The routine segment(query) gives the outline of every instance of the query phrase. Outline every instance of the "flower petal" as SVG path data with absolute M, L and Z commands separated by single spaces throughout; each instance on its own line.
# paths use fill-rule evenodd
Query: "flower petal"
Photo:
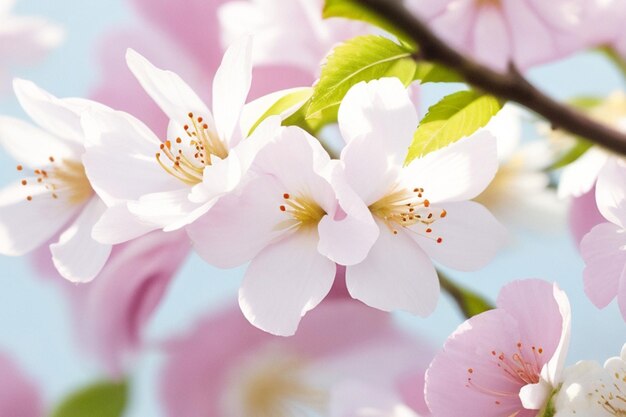
M 596 307 L 604 308 L 614 299 L 618 292 L 620 278 L 626 265 L 626 252 L 623 248 L 626 243 L 626 231 L 620 227 L 608 222 L 595 226 L 582 240 L 580 246 L 581 255 L 586 264 L 583 274 L 585 293 Z
M 128 210 L 127 204 L 122 203 L 109 207 L 95 224 L 92 230 L 92 237 L 97 241 L 104 244 L 119 244 L 137 238 L 150 232 L 159 229 L 160 225 L 141 221 Z
M 54 199 L 48 189 L 43 185 L 37 184 L 36 178 L 27 178 L 28 186 L 23 186 L 19 181 L 0 191 L 0 253 L 12 256 L 20 256 L 38 247 L 47 241 L 63 227 L 77 212 L 80 206 L 68 206 L 66 201 L 60 198 Z M 33 200 L 26 200 L 29 195 Z
M 99 198 L 95 197 L 88 202 L 73 224 L 61 234 L 58 242 L 50 245 L 54 265 L 62 276 L 72 282 L 87 282 L 92 280 L 100 271 L 109 257 L 111 250 L 111 246 L 97 242 L 91 236 L 93 227 L 107 208 Z
M 439 295 L 439 280 L 432 262 L 414 241 L 406 233 L 393 234 L 382 222 L 377 221 L 380 231 L 378 239 L 370 251 L 369 255 L 362 263 L 348 267 L 346 273 L 346 283 L 351 296 L 362 301 L 369 306 L 386 311 L 403 310 L 422 316 L 427 316 L 434 311 Z
M 22 107 L 33 121 L 38 124 L 41 128 L 54 135 L 76 144 L 82 144 L 84 141 L 84 137 L 80 122 L 80 113 L 76 106 L 71 106 L 38 87 L 33 82 L 17 79 L 13 83 L 15 93 Z M 95 102 L 93 106 L 99 106 Z
M 623 188 L 626 183 L 626 165 L 615 158 L 611 158 L 607 162 L 599 174 L 596 186 L 596 200 L 597 206 L 601 214 L 609 221 L 624 228 L 626 227 L 626 190 Z
M 369 385 L 357 380 L 349 380 L 336 384 L 331 390 L 329 413 L 329 417 L 357 417 L 361 416 L 376 417 L 419 417 L 414 412 L 400 401 L 395 394 L 389 390 L 376 386 Z
M 83 159 L 87 175 L 94 189 L 107 205 L 113 205 L 125 200 L 136 200 L 145 194 L 170 191 L 187 187 L 182 182 L 166 172 L 158 163 L 155 156 L 162 143 L 143 123 L 127 113 L 112 111 L 90 111 L 83 114 L 82 121 L 86 137 L 86 152 Z
M 209 213 L 200 218 L 192 225 L 186 229 L 195 249 L 202 258 L 210 264 L 222 268 L 233 268 L 251 260 L 268 245 L 283 233 L 276 227 L 281 221 L 284 215 L 278 208 L 282 202 L 281 197 L 283 190 L 272 176 L 263 176 L 245 184 L 239 192 L 225 196 L 218 201 Z M 268 196 L 277 196 L 273 198 Z
M 189 123 L 189 112 L 203 117 L 210 128 L 214 127 L 213 117 L 207 106 L 204 103 L 196 94 L 178 75 L 173 72 L 157 68 L 142 56 L 133 50 L 129 49 L 126 56 L 128 65 L 130 69 L 146 91 L 170 119 L 177 122 L 182 126 Z
M 317 232 L 313 229 L 302 229 L 289 237 L 266 248 L 252 261 L 246 272 L 239 294 L 239 304 L 246 318 L 255 326 L 270 333 L 283 336 L 294 335 L 302 316 L 319 304 L 331 289 L 335 274 L 335 263 L 318 253 L 316 248 L 318 239 Z
M 204 205 L 191 202 L 188 197 L 190 190 L 186 188 L 171 191 L 153 193 L 144 195 L 138 200 L 128 202 L 128 210 L 141 222 L 147 224 L 159 225 L 159 228 L 165 229 L 172 225 L 176 224 L 178 228 L 183 227 L 190 222 L 194 220 L 192 215 L 196 210 Z
M 0 354 L 0 414 L 4 416 L 29 417 L 39 417 L 45 415 L 43 402 L 38 388 L 16 365 L 10 358 Z
M 0 145 L 17 161 L 32 169 L 45 169 L 51 164 L 49 160 L 51 156 L 60 161 L 67 159 L 77 160 L 79 156 L 79 148 L 68 142 L 48 133 L 41 129 L 19 119 L 4 116 L 0 116 Z
M 599 174 L 609 158 L 609 154 L 598 147 L 593 147 L 575 161 L 564 168 L 560 177 L 558 189 L 558 197 L 563 198 L 570 196 L 578 197 L 590 191 L 595 184 Z
M 233 147 L 243 137 L 238 125 L 244 105 L 250 89 L 252 77 L 252 38 L 246 35 L 228 48 L 224 55 L 222 62 L 215 75 L 213 83 L 213 107 L 216 129 L 220 138 L 228 143 Z M 244 136 L 248 132 L 243 132 Z
M 489 184 L 493 179 L 498 169 L 498 162 L 496 138 L 486 130 L 481 130 L 472 135 L 412 161 L 402 172 L 403 182 L 410 184 L 411 188 L 416 187 L 424 188 L 424 194 L 428 200 L 435 203 L 447 201 L 454 202 L 472 199 L 479 195 Z
M 410 234 L 413 238 L 430 257 L 444 265 L 455 269 L 468 271 L 480 269 L 488 264 L 505 244 L 507 240 L 508 234 L 506 230 L 484 206 L 471 201 L 466 202 L 448 203 L 442 206 L 446 210 L 447 214 L 445 218 L 439 219 L 430 226 L 432 234 L 414 233 Z M 440 244 L 436 242 L 439 237 L 443 238 Z
M 342 136 L 347 143 L 364 135 L 368 135 L 370 144 L 380 143 L 381 149 L 385 151 L 379 158 L 392 158 L 389 162 L 395 165 L 401 165 L 406 157 L 407 151 L 419 122 L 417 111 L 404 85 L 396 78 L 384 78 L 379 80 L 374 80 L 367 83 L 361 82 L 350 89 L 343 100 L 339 109 L 338 120 Z

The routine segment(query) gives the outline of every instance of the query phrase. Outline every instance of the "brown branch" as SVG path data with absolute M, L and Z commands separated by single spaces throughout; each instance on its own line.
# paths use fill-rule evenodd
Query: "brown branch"
M 399 1 L 383 0 L 355 0 L 391 23 L 420 46 L 420 56 L 427 60 L 441 64 L 455 70 L 471 85 L 502 99 L 516 102 L 542 116 L 554 126 L 567 131 L 574 135 L 582 137 L 615 152 L 626 155 L 626 135 L 610 127 L 595 121 L 576 109 L 558 102 L 543 93 L 531 84 L 512 66 L 507 73 L 499 73 L 464 56 L 449 46 L 431 31 L 424 23 L 414 16 Z

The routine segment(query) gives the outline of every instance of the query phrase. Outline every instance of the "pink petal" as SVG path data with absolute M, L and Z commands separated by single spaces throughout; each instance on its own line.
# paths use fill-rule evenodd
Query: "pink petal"
M 362 301 L 369 306 L 386 311 L 403 310 L 422 316 L 427 316 L 435 309 L 439 295 L 439 282 L 435 269 L 430 260 L 414 241 L 403 231 L 394 235 L 383 222 L 377 221 L 380 231 L 378 239 L 372 248 L 367 258 L 361 263 L 347 268 L 346 279 L 348 289 L 352 297 Z
M 595 187 L 589 192 L 584 194 L 579 197 L 572 199 L 569 211 L 569 220 L 570 230 L 578 246 L 586 234 L 590 232 L 593 227 L 606 221 L 599 211 L 596 204 L 595 191 Z
M 318 253 L 316 248 L 318 239 L 317 231 L 302 229 L 289 237 L 264 249 L 251 263 L 246 272 L 239 294 L 239 303 L 244 314 L 253 325 L 273 334 L 287 336 L 294 334 L 302 316 L 319 304 L 330 291 L 335 274 L 335 267 L 334 263 Z
M 626 192 L 623 185 L 626 181 L 626 166 L 622 161 L 615 158 L 611 158 L 600 171 L 596 185 L 596 203 L 601 214 L 609 221 L 624 228 L 626 225 Z
M 593 228 L 581 241 L 580 250 L 586 265 L 583 274 L 585 292 L 591 301 L 599 308 L 604 308 L 613 300 L 618 293 L 620 278 L 626 265 L 626 251 L 622 250 L 626 242 L 626 233 L 621 227 L 608 223 L 601 223 Z
M 478 60 L 488 64 L 494 68 L 503 71 L 507 71 L 507 66 L 511 58 L 511 53 L 512 49 L 510 36 L 508 31 L 507 22 L 500 7 L 487 5 L 479 10 L 476 17 L 473 42 L 474 48 L 473 54 Z

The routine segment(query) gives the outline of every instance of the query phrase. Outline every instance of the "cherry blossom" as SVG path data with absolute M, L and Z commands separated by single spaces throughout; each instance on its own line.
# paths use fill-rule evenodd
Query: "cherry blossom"
M 11 13 L 15 0 L 0 0 L 0 93 L 4 89 L 10 73 L 16 66 L 31 65 L 41 58 L 48 52 L 59 45 L 64 37 L 64 32 L 58 25 L 54 24 L 43 18 L 31 16 L 18 16 Z
M 168 140 L 162 141 L 146 126 L 128 113 L 108 111 L 91 112 L 82 117 L 88 140 L 85 162 L 87 174 L 94 188 L 108 206 L 108 210 L 94 229 L 94 235 L 100 242 L 121 243 L 154 230 L 172 231 L 184 227 L 209 210 L 221 196 L 235 189 L 243 177 L 257 149 L 263 145 L 263 136 L 280 122 L 272 118 L 258 128 L 249 140 L 244 141 L 253 123 L 248 111 L 244 107 L 251 81 L 251 40 L 245 37 L 227 51 L 213 81 L 213 113 L 176 73 L 158 69 L 137 53 L 129 49 L 127 56 L 129 66 L 146 91 L 169 117 Z M 249 107 L 258 108 L 259 103 L 252 102 Z
M 222 310 L 203 318 L 191 331 L 166 344 L 166 360 L 160 378 L 160 392 L 165 404 L 166 415 L 181 417 L 203 415 L 237 417 L 260 416 L 285 417 L 307 412 L 322 412 L 324 416 L 337 401 L 335 397 L 348 382 L 358 382 L 403 402 L 422 397 L 421 405 L 413 410 L 423 416 L 428 415 L 419 384 L 413 384 L 405 393 L 399 389 L 407 375 L 424 375 L 424 368 L 429 359 L 429 350 L 424 343 L 410 338 L 394 327 L 390 316 L 345 300 L 335 300 L 324 303 L 304 319 L 297 334 L 290 338 L 276 338 L 253 327 L 234 309 Z M 348 415 L 335 413 L 332 417 L 346 417 Z
M 38 389 L 33 383 L 16 365 L 10 358 L 4 355 L 0 355 L 0 415 L 5 416 L 28 417 L 44 417 L 44 408 L 42 399 Z
M 537 0 L 409 0 L 406 5 L 416 12 L 429 23 L 436 33 L 451 45 L 498 70 L 506 71 L 510 62 L 516 65 L 520 70 L 525 70 L 533 66 L 550 62 L 610 39 L 618 28 L 616 24 L 606 24 L 604 17 L 608 15 L 615 17 L 603 9 L 607 1 L 599 0 L 553 0 L 549 2 Z M 599 22 L 604 22 L 603 28 L 598 31 Z
M 489 262 L 504 243 L 506 231 L 482 205 L 468 201 L 481 193 L 493 178 L 497 169 L 496 140 L 490 133 L 483 131 L 405 164 L 407 151 L 418 123 L 417 113 L 404 86 L 394 77 L 355 85 L 346 95 L 339 110 L 339 126 L 346 145 L 341 154 L 341 160 L 334 171 L 332 180 L 342 207 L 355 212 L 363 225 L 361 245 L 371 247 L 365 259 L 356 259 L 362 253 L 351 250 L 344 257 L 355 256 L 346 273 L 347 288 L 352 296 L 373 307 L 385 310 L 402 309 L 424 317 L 435 309 L 439 292 L 439 281 L 431 259 L 453 268 L 463 270 L 479 269 Z M 347 235 L 343 229 L 350 226 L 343 218 L 321 225 L 336 237 L 328 242 L 337 244 L 336 252 L 346 247 L 340 237 Z
M 80 113 L 86 109 L 103 107 L 97 104 L 77 99 L 59 99 L 40 89 L 31 82 L 16 80 L 14 84 L 15 93 L 23 108 L 37 126 L 9 117 L 2 117 L 0 121 L 0 142 L 7 152 L 18 161 L 17 170 L 24 177 L 0 191 L 0 254 L 18 256 L 31 252 L 61 232 L 58 241 L 50 245 L 54 265 L 62 276 L 71 281 L 84 282 L 94 278 L 108 258 L 112 246 L 96 242 L 91 237 L 91 230 L 105 210 L 104 204 L 95 194 L 85 174 L 82 158 L 84 151 L 84 136 L 80 122 Z
M 626 226 L 626 197 L 624 186 L 626 179 L 626 164 L 620 160 L 612 160 L 603 169 L 596 185 L 596 202 L 600 212 L 606 221 L 596 226 L 582 239 L 580 247 L 581 253 L 586 265 L 583 273 L 585 292 L 592 302 L 599 308 L 604 308 L 617 297 L 622 314 L 626 320 L 626 279 L 623 272 L 626 262 L 626 253 L 624 249 L 626 242 L 626 237 L 624 233 Z
M 582 361 L 564 370 L 564 381 L 559 391 L 555 396 L 553 402 L 556 410 L 555 417 L 618 417 L 626 415 L 626 344 L 622 349 L 621 356 L 608 359 L 603 366 L 594 361 Z
M 248 181 L 239 191 L 221 199 L 210 212 L 187 229 L 197 251 L 210 264 L 224 268 L 231 268 L 252 260 L 246 272 L 239 293 L 239 302 L 245 316 L 256 326 L 271 333 L 287 336 L 294 333 L 302 316 L 322 301 L 332 287 L 336 271 L 335 261 L 343 265 L 363 260 L 372 240 L 367 234 L 372 232 L 362 225 L 358 212 L 339 207 L 334 191 L 327 176 L 330 158 L 317 140 L 302 129 L 292 126 L 281 128 L 275 136 L 256 156 L 252 168 L 255 178 Z M 336 216 L 343 217 L 346 225 L 340 238 L 324 226 Z
M 497 301 L 497 308 L 478 315 L 466 321 L 448 338 L 441 352 L 436 355 L 427 372 L 426 379 L 426 399 L 432 413 L 437 416 L 500 417 L 516 416 L 523 417 L 534 417 L 546 404 L 553 389 L 558 387 L 569 343 L 571 320 L 569 302 L 566 295 L 556 286 L 540 280 L 524 280 L 511 283 L 502 288 Z

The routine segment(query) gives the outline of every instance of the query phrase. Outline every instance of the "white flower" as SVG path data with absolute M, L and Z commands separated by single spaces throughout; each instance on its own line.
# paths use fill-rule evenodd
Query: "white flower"
M 553 402 L 556 412 L 555 417 L 621 417 L 626 415 L 626 345 L 624 345 L 620 357 L 614 357 L 607 360 L 604 367 L 593 361 L 582 361 L 566 369 L 564 373 L 564 381 L 559 392 L 555 395 Z
M 59 45 L 64 37 L 64 32 L 60 27 L 42 18 L 29 16 L 16 16 L 10 13 L 15 1 L 11 0 L 0 0 L 0 90 L 4 87 L 10 68 L 18 65 L 31 64 L 40 58 L 51 49 Z
M 458 270 L 473 270 L 485 266 L 494 256 L 505 240 L 505 230 L 482 205 L 468 201 L 481 193 L 493 178 L 497 169 L 496 140 L 489 132 L 481 132 L 405 164 L 407 151 L 418 123 L 417 113 L 404 87 L 397 79 L 388 78 L 356 85 L 348 92 L 339 109 L 339 126 L 346 144 L 341 154 L 341 164 L 333 173 L 333 183 L 342 207 L 351 209 L 367 227 L 362 229 L 359 246 L 365 249 L 371 247 L 366 259 L 350 258 L 355 265 L 347 267 L 346 278 L 349 294 L 369 305 L 386 311 L 402 309 L 424 317 L 435 309 L 439 292 L 439 281 L 431 259 Z M 329 242 L 341 242 L 343 220 L 325 224 L 336 238 Z M 352 255 L 363 255 L 361 250 Z
M 244 106 L 251 82 L 251 39 L 245 38 L 228 49 L 213 81 L 213 113 L 181 78 L 172 72 L 158 69 L 134 51 L 129 50 L 127 56 L 128 65 L 144 88 L 171 120 L 167 134 L 169 139 L 163 142 L 141 122 L 126 113 L 108 111 L 91 112 L 83 117 L 88 142 L 85 163 L 87 174 L 95 189 L 109 208 L 94 230 L 94 236 L 100 241 L 108 243 L 120 243 L 157 229 L 172 231 L 188 225 L 211 208 L 220 197 L 235 189 L 242 179 L 255 153 L 272 127 L 278 128 L 279 121 L 272 117 L 256 129 L 254 136 L 244 140 L 252 124 L 244 116 L 248 113 Z M 252 107 L 258 108 L 260 103 L 251 103 Z
M 14 84 L 15 93 L 24 110 L 38 126 L 34 126 L 20 120 L 7 117 L 0 117 L 0 143 L 19 164 L 16 168 L 24 178 L 0 191 L 0 254 L 19 256 L 31 251 L 60 235 L 57 242 L 50 245 L 53 261 L 62 276 L 72 281 L 79 282 L 89 281 L 95 277 L 108 258 L 112 247 L 95 242 L 91 237 L 91 229 L 105 209 L 104 204 L 95 194 L 86 176 L 81 158 L 84 152 L 84 137 L 80 122 L 80 112 L 87 108 L 100 107 L 95 103 L 74 99 L 59 99 L 38 88 L 31 82 L 16 80 Z

